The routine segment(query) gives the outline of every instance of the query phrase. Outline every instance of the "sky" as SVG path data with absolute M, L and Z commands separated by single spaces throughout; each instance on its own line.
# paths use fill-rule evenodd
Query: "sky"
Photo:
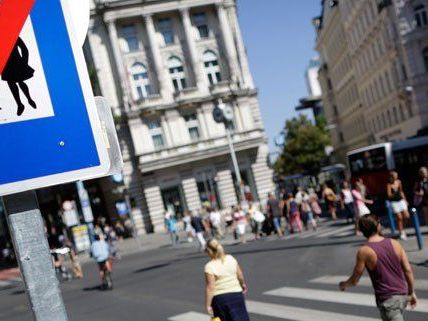
M 315 50 L 315 33 L 312 23 L 312 18 L 320 14 L 320 0 L 237 0 L 240 24 L 249 58 L 250 66 L 259 94 L 261 113 L 269 140 L 270 152 L 278 151 L 274 143 L 274 139 L 282 130 L 287 119 L 297 115 L 293 108 L 299 104 L 299 99 L 307 95 L 307 89 L 304 74 L 311 58 L 318 55 Z

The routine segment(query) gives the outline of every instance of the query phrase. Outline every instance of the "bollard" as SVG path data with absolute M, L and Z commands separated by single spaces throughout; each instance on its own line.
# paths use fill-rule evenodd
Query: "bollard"
M 420 225 L 418 212 L 416 208 L 413 207 L 411 210 L 413 223 L 414 224 L 415 232 L 415 233 L 417 240 L 419 250 L 422 250 L 424 244 L 422 234 L 420 229 Z
M 396 233 L 395 219 L 392 208 L 390 201 L 386 200 L 385 203 L 385 204 L 387 211 L 389 221 L 390 225 L 391 233 L 393 235 L 397 234 Z

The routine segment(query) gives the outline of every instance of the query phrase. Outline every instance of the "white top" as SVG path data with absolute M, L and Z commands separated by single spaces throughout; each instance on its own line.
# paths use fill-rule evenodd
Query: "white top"
M 353 203 L 354 201 L 352 194 L 352 193 L 349 189 L 345 189 L 343 190 L 342 191 L 343 196 L 344 200 L 344 203 L 347 204 Z
M 221 223 L 221 214 L 217 211 L 213 211 L 212 213 L 211 211 L 209 218 L 213 226 L 219 226 Z

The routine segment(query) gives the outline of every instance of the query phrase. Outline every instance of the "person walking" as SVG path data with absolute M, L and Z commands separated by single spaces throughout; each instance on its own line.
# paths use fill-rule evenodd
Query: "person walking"
M 263 222 L 266 220 L 265 216 L 258 208 L 255 204 L 251 202 L 249 208 L 249 214 L 253 227 L 253 232 L 255 235 L 255 239 L 257 240 L 261 238 L 262 232 L 262 228 Z
M 191 220 L 191 225 L 195 231 L 196 237 L 198 241 L 201 252 L 205 251 L 206 245 L 206 241 L 204 235 L 205 231 L 205 227 L 203 223 L 202 218 L 196 213 L 194 211 Z
M 210 226 L 211 224 L 213 237 L 219 238 L 223 238 L 222 218 L 221 214 L 218 210 L 211 208 L 208 209 L 209 214 Z
M 340 193 L 341 198 L 340 201 L 342 210 L 345 211 L 346 215 L 347 223 L 351 223 L 354 222 L 355 216 L 355 207 L 353 195 L 351 190 L 347 181 L 344 181 L 342 184 L 341 195 Z
M 421 167 L 419 170 L 419 177 L 416 183 L 415 182 L 414 193 L 414 199 L 413 203 L 414 206 L 422 208 L 423 213 L 425 225 L 428 225 L 428 169 L 425 167 Z
M 274 193 L 270 192 L 269 194 L 268 192 L 268 199 L 266 209 L 269 216 L 272 220 L 273 226 L 279 237 L 283 237 L 283 232 L 281 226 L 281 205 L 277 198 L 275 197 Z
M 289 193 L 288 196 L 286 204 L 289 219 L 290 231 L 293 233 L 297 230 L 300 234 L 303 230 L 303 228 L 300 216 L 299 207 L 295 199 L 294 198 L 293 194 Z
M 335 221 L 337 220 L 336 209 L 336 202 L 337 198 L 336 195 L 332 189 L 325 184 L 323 186 L 323 190 L 322 194 L 325 201 L 326 202 L 329 213 L 333 221 Z
M 246 232 L 247 220 L 245 212 L 238 206 L 236 206 L 234 212 L 233 216 L 235 221 L 236 227 L 236 231 L 241 243 L 245 244 L 246 242 L 246 235 L 245 237 Z
M 186 211 L 183 219 L 184 227 L 184 231 L 186 232 L 187 240 L 188 243 L 192 243 L 195 235 L 195 232 L 191 224 L 191 219 L 192 217 L 190 212 L 188 211 Z
M 322 210 L 319 203 L 319 199 L 314 189 L 309 189 L 309 203 L 311 207 L 312 212 L 316 221 L 318 221 L 321 216 L 322 212 Z
M 408 210 L 408 203 L 405 195 L 403 191 L 402 184 L 398 177 L 398 172 L 392 171 L 389 177 L 389 181 L 387 185 L 387 196 L 391 203 L 392 209 L 394 213 L 397 217 L 397 223 L 400 236 L 401 240 L 406 240 L 407 236 L 404 230 L 404 221 L 410 217 Z
M 356 183 L 353 190 L 352 191 L 352 195 L 355 202 L 355 234 L 358 235 L 359 231 L 358 226 L 358 222 L 360 218 L 360 217 L 370 214 L 370 210 L 367 206 L 366 204 L 373 204 L 373 201 L 365 198 L 362 193 L 360 184 Z
M 380 312 L 383 321 L 404 321 L 404 311 L 409 302 L 412 308 L 415 308 L 418 302 L 414 287 L 415 281 L 413 271 L 408 259 L 405 251 L 398 241 L 382 237 L 380 223 L 375 215 L 370 214 L 362 217 L 359 221 L 359 229 L 367 239 L 367 243 L 358 250 L 357 257 L 357 261 L 353 273 L 346 281 L 340 282 L 339 287 L 341 291 L 357 285 L 366 268 L 370 276 L 375 293 L 377 306 Z
M 310 224 L 314 231 L 315 230 L 317 229 L 317 225 L 315 220 L 314 217 L 310 203 L 310 198 L 308 193 L 301 187 L 299 187 L 299 190 L 295 198 L 297 203 L 298 203 L 302 219 L 304 225 L 306 230 L 308 230 L 308 225 Z
M 232 256 L 226 254 L 222 245 L 214 239 L 207 242 L 207 253 L 210 260 L 205 266 L 205 293 L 206 307 L 208 314 L 222 321 L 250 321 L 246 307 L 244 294 L 248 291 L 243 272 L 236 259 Z
M 165 211 L 165 225 L 166 229 L 169 234 L 171 239 L 171 243 L 174 248 L 179 242 L 179 237 L 177 233 L 177 222 L 175 216 L 171 212 L 167 211 L 166 213 Z

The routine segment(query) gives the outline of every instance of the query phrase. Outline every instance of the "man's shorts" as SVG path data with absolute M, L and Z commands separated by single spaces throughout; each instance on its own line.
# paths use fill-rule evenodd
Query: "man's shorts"
M 281 218 L 279 217 L 274 217 L 273 219 L 273 223 L 275 230 L 277 230 L 281 228 Z
M 408 208 L 407 204 L 405 200 L 402 200 L 398 201 L 392 201 L 391 204 L 393 211 L 396 214 L 404 212 L 408 210 Z
M 404 312 L 408 302 L 408 296 L 401 295 L 397 295 L 392 297 L 389 299 L 378 304 L 378 307 L 380 311 L 382 320 L 385 321 L 404 321 Z

